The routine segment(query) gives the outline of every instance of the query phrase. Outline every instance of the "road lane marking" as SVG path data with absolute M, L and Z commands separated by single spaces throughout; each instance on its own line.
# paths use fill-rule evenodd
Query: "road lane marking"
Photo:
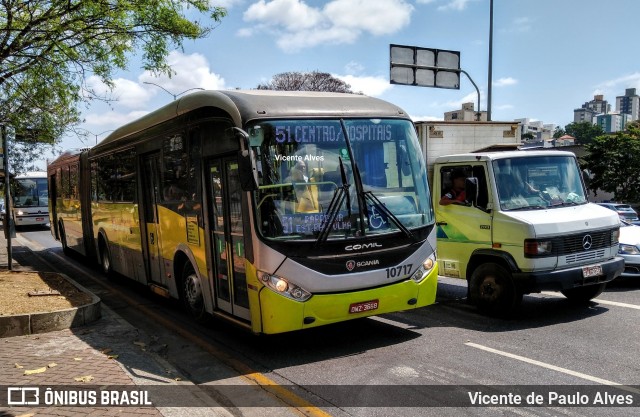
M 499 355 L 548 369 L 563 373 L 586 380 L 604 385 L 610 385 L 615 386 L 622 390 L 637 394 L 640 394 L 640 390 L 624 385 L 620 383 L 600 378 L 550 364 L 500 350 L 495 349 L 482 345 L 471 342 L 465 342 L 465 345 Z
M 605 300 L 598 298 L 591 300 L 600 304 L 617 306 L 619 307 L 623 307 L 633 309 L 640 310 L 640 305 L 625 303 Z M 563 298 L 556 293 L 544 291 L 540 294 L 555 296 L 561 298 Z
M 610 301 L 603 300 L 598 298 L 597 298 L 592 301 L 599 303 L 600 304 L 611 305 L 615 306 L 628 308 L 640 310 L 640 305 L 637 305 L 625 303 Z

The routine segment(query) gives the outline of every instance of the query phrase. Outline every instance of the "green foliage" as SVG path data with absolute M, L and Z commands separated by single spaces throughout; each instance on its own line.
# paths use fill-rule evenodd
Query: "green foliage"
M 605 133 L 599 125 L 595 125 L 589 122 L 573 122 L 565 126 L 565 133 L 576 138 L 576 144 L 587 145 L 591 143 L 595 138 Z
M 28 129 L 38 132 L 35 142 L 55 144 L 67 129 L 80 121 L 79 103 L 93 99 L 104 99 L 88 89 L 87 79 L 95 75 L 111 87 L 113 72 L 126 68 L 129 54 L 142 50 L 142 67 L 154 73 L 172 74 L 166 58 L 171 48 L 181 48 L 183 40 L 203 38 L 213 30 L 194 18 L 204 16 L 218 23 L 226 13 L 225 9 L 209 5 L 209 0 L 138 0 L 134 1 L 114 0 L 0 0 L 0 114 L 0 122 L 14 127 L 17 132 Z
M 586 148 L 588 153 L 583 159 L 585 163 L 584 167 L 589 171 L 591 178 L 589 182 L 589 188 L 594 191 L 599 190 L 614 193 L 614 200 L 631 203 L 640 201 L 640 123 L 636 122 L 628 125 L 625 131 L 610 135 L 597 136 Z
M 328 73 L 323 73 L 316 70 L 311 72 L 287 72 L 274 75 L 269 83 L 258 85 L 257 89 L 264 90 L 299 91 L 319 91 L 328 92 L 351 93 L 350 85 Z

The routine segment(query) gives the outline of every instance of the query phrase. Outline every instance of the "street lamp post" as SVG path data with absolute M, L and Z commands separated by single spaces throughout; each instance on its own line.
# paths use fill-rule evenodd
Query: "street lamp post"
M 191 88 L 176 94 L 173 93 L 162 86 L 158 84 L 150 82 L 143 82 L 144 84 L 153 85 L 160 88 L 172 96 L 174 101 L 178 98 L 177 97 L 187 92 L 194 90 L 205 90 L 204 88 L 198 87 Z
M 83 130 L 88 134 L 95 136 L 95 143 L 97 146 L 98 138 L 98 137 L 104 134 L 104 133 L 113 132 L 115 129 L 106 130 L 97 134 L 88 130 L 83 128 L 78 128 L 82 130 Z M 78 136 L 80 136 L 79 134 Z

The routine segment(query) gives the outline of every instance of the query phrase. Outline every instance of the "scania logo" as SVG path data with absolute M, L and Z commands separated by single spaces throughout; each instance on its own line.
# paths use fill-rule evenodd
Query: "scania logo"
M 346 262 L 346 266 L 347 270 L 351 272 L 352 271 L 356 268 L 366 267 L 379 265 L 380 263 L 379 259 L 370 259 L 372 260 L 359 261 L 357 262 L 353 260 L 350 260 Z
M 584 236 L 582 242 L 583 247 L 585 250 L 589 250 L 592 246 L 592 237 L 588 234 Z
M 346 269 L 349 271 L 353 271 L 356 265 L 356 262 L 354 260 L 350 260 L 346 262 Z
M 382 246 L 381 244 L 376 242 L 372 242 L 372 243 L 359 244 L 349 245 L 345 247 L 346 252 L 347 251 L 354 251 L 370 249 L 375 248 L 381 248 Z

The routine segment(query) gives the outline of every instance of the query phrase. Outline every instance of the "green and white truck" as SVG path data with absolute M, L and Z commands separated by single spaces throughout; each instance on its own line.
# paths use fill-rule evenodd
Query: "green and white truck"
M 616 213 L 587 201 L 587 195 L 577 160 L 573 153 L 560 151 L 510 151 L 504 152 L 471 153 L 438 157 L 433 166 L 433 200 L 437 224 L 437 249 L 440 267 L 440 275 L 468 280 L 468 299 L 484 312 L 508 315 L 516 309 L 525 294 L 543 291 L 559 291 L 572 301 L 585 302 L 598 296 L 609 282 L 619 275 L 624 267 L 624 260 L 618 256 L 619 219 Z M 466 178 L 463 202 L 444 205 L 439 202 L 452 186 L 452 177 L 460 175 L 461 170 Z

